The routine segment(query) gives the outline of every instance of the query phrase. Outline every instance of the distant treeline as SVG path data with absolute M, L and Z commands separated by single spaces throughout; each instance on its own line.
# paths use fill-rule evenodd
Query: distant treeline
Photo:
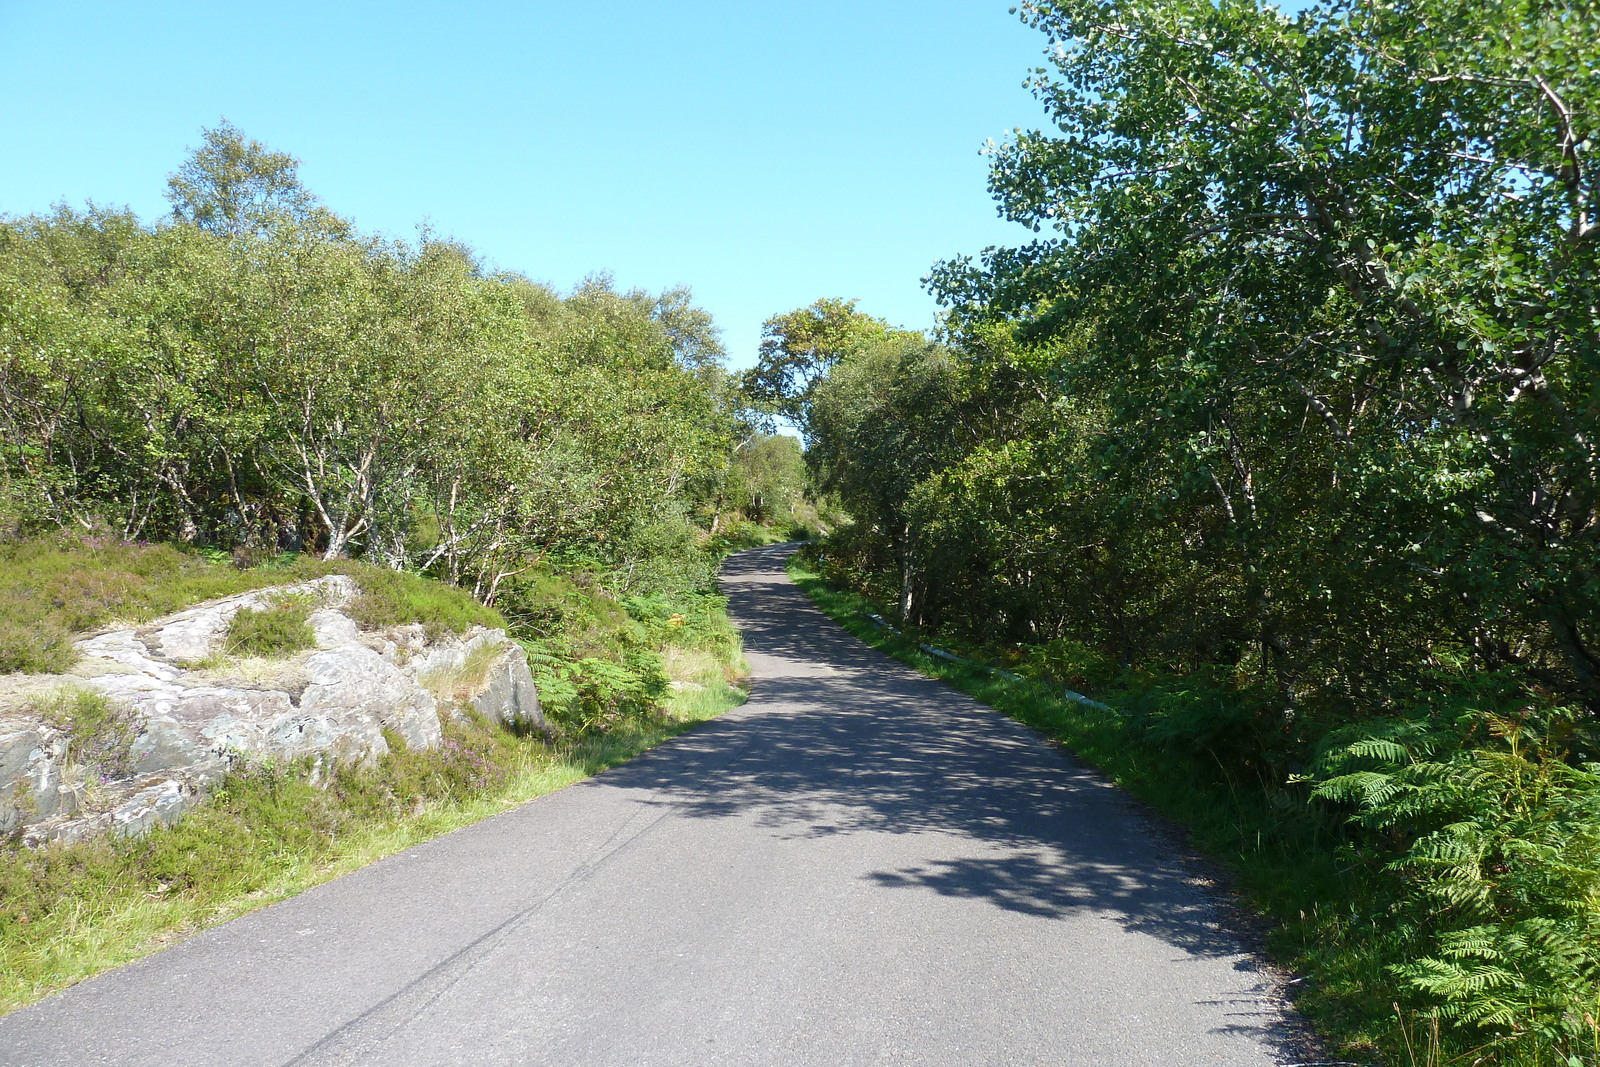
M 428 570 L 492 597 L 503 578 L 545 558 L 591 562 L 637 588 L 706 574 L 700 529 L 739 509 L 783 513 L 740 466 L 748 455 L 772 452 L 740 417 L 716 328 L 685 292 L 619 292 L 602 276 L 565 295 L 515 274 L 486 271 L 469 248 L 428 234 L 410 244 L 363 235 L 317 201 L 298 181 L 295 162 L 222 124 L 168 183 L 172 215 L 152 225 L 124 211 L 95 208 L 0 220 L 0 513 L 12 530 L 45 527 L 102 531 L 115 537 L 198 543 L 255 554 L 295 550 Z
M 1005 214 L 1048 236 L 936 267 L 930 283 L 950 311 L 940 343 L 896 332 L 833 300 L 777 321 L 752 387 L 803 421 L 819 473 L 859 523 L 826 546 L 831 576 L 869 591 L 911 623 L 1010 650 L 1040 673 L 1094 691 L 1163 689 L 1142 719 L 1151 737 L 1283 798 L 1362 825 L 1333 834 L 1395 894 L 1372 926 L 1329 935 L 1372 938 L 1372 988 L 1349 997 L 1445 1020 L 1444 1052 L 1504 1056 L 1495 1062 L 1600 1063 L 1600 464 L 1600 6 L 1574 2 L 1513 6 L 1456 0 L 1332 3 L 1291 18 L 1253 2 L 1041 0 L 1021 7 L 1052 48 L 1033 85 L 1058 130 L 1020 133 L 994 151 L 990 185 Z

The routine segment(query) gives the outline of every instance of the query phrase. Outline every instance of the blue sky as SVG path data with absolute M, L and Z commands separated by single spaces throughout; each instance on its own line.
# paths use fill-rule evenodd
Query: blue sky
M 688 284 L 723 327 L 733 366 L 752 363 L 762 319 L 824 296 L 859 297 L 862 309 L 908 327 L 931 326 L 936 306 L 919 281 L 936 259 L 1029 239 L 1027 231 L 999 219 L 985 189 L 984 139 L 1042 122 L 1042 110 L 1020 84 L 1040 59 L 1045 40 L 1008 13 L 1008 0 L 798 2 L 342 4 L 88 3 L 0 0 L 0 213 L 25 214 L 61 202 L 130 205 L 149 219 L 165 211 L 164 178 L 200 140 L 200 130 L 225 117 L 253 137 L 300 158 L 305 184 L 365 230 L 410 237 L 422 222 L 477 249 L 489 262 L 568 289 L 590 272 L 609 271 L 624 288 Z

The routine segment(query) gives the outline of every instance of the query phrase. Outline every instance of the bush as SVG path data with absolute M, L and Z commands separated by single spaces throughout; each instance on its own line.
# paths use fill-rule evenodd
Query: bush
M 271 657 L 286 656 L 315 645 L 315 637 L 308 620 L 313 607 L 312 599 L 304 596 L 284 596 L 271 599 L 263 608 L 241 608 L 231 619 L 224 646 L 229 654 Z
M 663 597 L 632 597 L 623 603 L 630 617 L 643 627 L 648 644 L 712 652 L 727 658 L 735 654 L 740 646 L 739 635 L 726 614 L 726 598 L 719 594 L 691 594 L 670 599 Z
M 49 618 L 18 618 L 8 614 L 0 617 L 0 673 L 16 672 L 47 673 L 65 671 L 76 658 L 71 632 L 57 620 Z M 10 603 L 0 603 L 0 612 L 10 607 Z
M 1355 807 L 1354 822 L 1374 834 L 1368 848 L 1391 857 L 1394 926 L 1403 938 L 1389 966 L 1419 1012 L 1453 1022 L 1481 1036 L 1472 1043 L 1495 1050 L 1501 1063 L 1526 1053 L 1539 1062 L 1600 1064 L 1600 762 L 1571 763 L 1573 738 L 1581 735 L 1581 716 L 1566 709 L 1553 709 L 1512 719 L 1486 713 L 1468 720 L 1480 740 L 1471 746 L 1421 719 L 1367 726 L 1367 736 L 1337 747 L 1325 758 L 1316 796 Z
M 1078 641 L 1060 638 L 1027 649 L 1021 665 L 1022 672 L 1028 676 L 1057 682 L 1067 687 L 1091 693 L 1102 692 L 1113 684 L 1119 673 L 1119 667 L 1114 659 Z

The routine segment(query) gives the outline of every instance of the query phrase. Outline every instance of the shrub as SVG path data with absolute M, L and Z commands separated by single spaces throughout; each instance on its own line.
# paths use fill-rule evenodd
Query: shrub
M 1475 1031 L 1507 1063 L 1520 1053 L 1560 1056 L 1559 1063 L 1600 1064 L 1600 762 L 1573 763 L 1571 743 L 1581 732 L 1582 716 L 1563 708 L 1513 719 L 1486 713 L 1470 721 L 1480 739 L 1471 746 L 1426 721 L 1401 720 L 1367 729 L 1367 736 L 1335 748 L 1326 758 L 1316 796 L 1354 806 L 1356 824 L 1376 833 L 1370 847 L 1390 852 L 1396 887 L 1395 924 L 1410 942 L 1389 969 L 1423 1012 Z
M 57 620 L 48 618 L 20 618 L 7 614 L 0 617 L 0 674 L 17 671 L 37 673 L 60 672 L 70 667 L 76 656 L 70 631 Z M 10 604 L 0 604 L 0 611 L 6 610 Z
M 739 635 L 726 614 L 726 598 L 719 594 L 689 594 L 670 599 L 663 597 L 633 597 L 623 603 L 628 615 L 642 626 L 651 645 L 708 651 L 731 657 L 740 647 Z
M 229 654 L 271 657 L 286 656 L 315 645 L 315 637 L 308 621 L 313 605 L 310 598 L 302 596 L 284 596 L 270 599 L 262 608 L 241 608 L 231 619 L 224 646 Z
M 1022 665 L 1022 673 L 1034 677 L 1058 682 L 1067 687 L 1092 693 L 1101 692 L 1110 687 L 1120 671 L 1114 659 L 1077 640 L 1059 638 L 1028 649 Z

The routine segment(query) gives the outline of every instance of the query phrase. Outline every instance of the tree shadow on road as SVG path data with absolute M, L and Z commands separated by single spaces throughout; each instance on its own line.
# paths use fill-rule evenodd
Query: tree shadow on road
M 1217 904 L 1160 827 L 1130 798 L 1022 725 L 872 649 L 829 621 L 783 573 L 784 545 L 734 555 L 724 570 L 724 587 L 757 678 L 751 701 L 739 710 L 603 776 L 609 785 L 651 791 L 652 800 L 690 818 L 752 818 L 779 837 L 814 837 L 866 832 L 943 835 L 949 857 L 865 875 L 873 885 L 983 901 L 1008 911 L 1053 920 L 1092 912 L 1165 942 L 1187 956 L 1229 960 L 1241 972 L 1261 969 L 1222 922 Z M 1251 977 L 1258 994 L 1239 1004 L 1237 1029 L 1279 1045 L 1304 1041 L 1297 1027 L 1287 1025 L 1265 974 Z

